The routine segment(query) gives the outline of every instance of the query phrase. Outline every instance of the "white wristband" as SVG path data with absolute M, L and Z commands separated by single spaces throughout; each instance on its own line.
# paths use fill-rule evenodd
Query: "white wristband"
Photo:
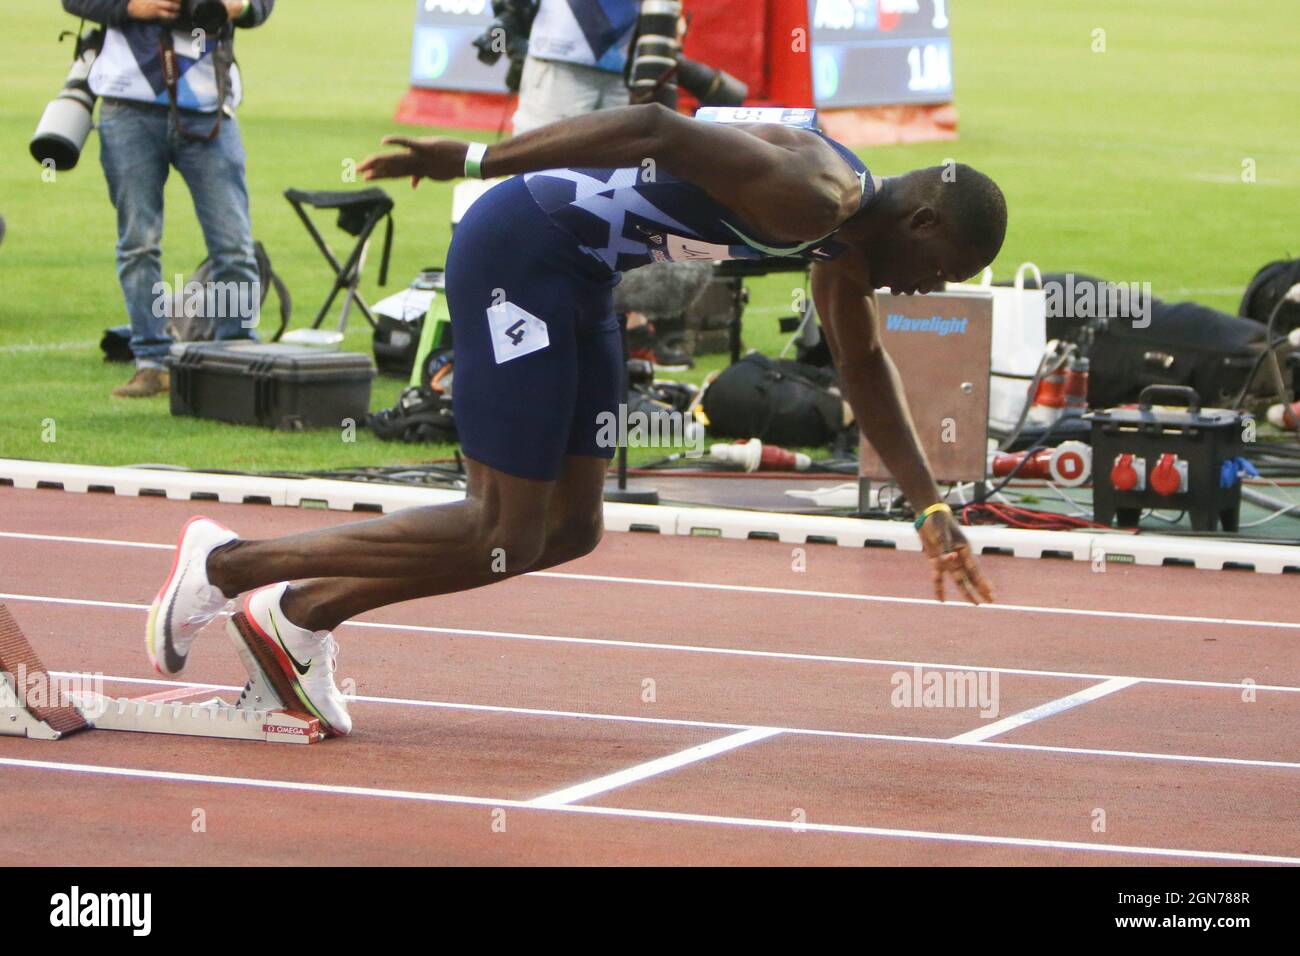
M 487 151 L 487 145 L 482 143 L 470 143 L 465 158 L 464 174 L 466 178 L 482 179 L 481 163 Z

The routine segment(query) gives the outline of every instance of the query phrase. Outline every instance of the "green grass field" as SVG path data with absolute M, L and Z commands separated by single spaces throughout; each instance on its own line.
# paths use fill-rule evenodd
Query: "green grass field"
M 1300 250 L 1294 219 L 1300 204 L 1300 133 L 1291 108 L 1300 72 L 1283 24 L 1290 0 L 1259 1 L 1244 9 L 1211 0 L 1065 3 L 1001 0 L 996 4 L 957 4 L 953 22 L 960 141 L 863 151 L 873 171 L 887 175 L 954 157 L 993 174 L 1007 194 L 1011 215 L 1008 239 L 995 269 L 1001 279 L 1027 258 L 1045 269 L 1080 270 L 1123 281 L 1149 281 L 1161 298 L 1192 298 L 1232 312 L 1245 282 L 1262 262 Z M 59 89 L 71 51 L 54 37 L 77 23 L 48 4 L 9 4 L 0 38 L 0 210 L 9 225 L 0 260 L 0 456 L 111 464 L 142 462 L 257 470 L 322 468 L 425 460 L 446 450 L 384 444 L 365 434 L 346 444 L 337 433 L 284 434 L 169 417 L 166 400 L 126 401 L 108 398 L 127 368 L 102 364 L 96 347 L 102 329 L 126 321 L 113 269 L 114 223 L 93 135 L 79 168 L 45 183 L 26 146 L 43 105 Z M 326 289 L 327 269 L 281 194 L 286 187 L 340 189 L 343 165 L 375 150 L 406 87 L 414 4 L 404 1 L 282 3 L 267 26 L 239 38 L 247 98 L 239 116 L 247 149 L 255 229 L 295 295 L 297 327 L 313 315 Z M 404 285 L 423 266 L 443 261 L 449 236 L 450 185 L 426 183 L 416 194 L 394 183 L 398 204 L 392 290 Z M 168 188 L 163 274 L 190 271 L 205 255 L 184 186 L 174 177 Z M 772 352 L 780 345 L 774 318 L 787 310 L 790 280 L 775 278 L 754 284 L 745 344 Z M 369 351 L 368 326 L 355 316 L 346 348 Z M 373 407 L 391 405 L 401 383 L 378 379 Z M 372 302 L 381 296 L 372 263 L 363 292 Z M 1104 31 L 1105 52 L 1094 52 L 1099 30 Z M 1256 181 L 1241 181 L 1248 165 Z

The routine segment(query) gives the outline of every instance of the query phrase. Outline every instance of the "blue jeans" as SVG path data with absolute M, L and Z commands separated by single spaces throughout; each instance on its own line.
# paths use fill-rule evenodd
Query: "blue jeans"
M 166 327 L 173 285 L 164 285 L 161 265 L 164 189 L 172 165 L 180 172 L 189 188 L 213 268 L 211 283 L 237 283 L 226 288 L 240 292 L 218 297 L 224 308 L 217 310 L 216 339 L 252 338 L 260 300 L 245 174 L 246 158 L 237 122 L 230 116 L 223 117 L 221 131 L 212 142 L 189 139 L 176 129 L 166 108 L 105 99 L 100 108 L 101 160 L 118 223 L 116 266 L 132 330 L 131 345 L 138 367 L 159 366 L 172 345 Z M 210 130 L 215 116 L 181 111 L 181 122 L 186 129 L 202 134 Z

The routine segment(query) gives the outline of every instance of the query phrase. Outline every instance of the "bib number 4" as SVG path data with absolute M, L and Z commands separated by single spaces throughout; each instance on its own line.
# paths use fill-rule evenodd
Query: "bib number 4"
M 548 329 L 544 320 L 526 311 L 514 303 L 507 301 L 486 309 L 495 362 L 501 364 L 544 349 L 549 345 Z

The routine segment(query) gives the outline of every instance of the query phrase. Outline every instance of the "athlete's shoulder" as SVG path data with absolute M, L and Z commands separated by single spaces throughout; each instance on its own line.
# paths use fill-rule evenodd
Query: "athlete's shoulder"
M 859 194 L 857 208 L 861 209 L 875 196 L 874 178 L 866 162 L 851 149 L 828 135 L 824 131 L 818 130 L 819 134 L 826 144 L 835 151 L 852 170 L 858 181 Z
M 792 150 L 806 149 L 820 152 L 823 143 L 829 141 L 824 132 L 816 126 L 815 111 L 778 108 L 737 108 L 733 110 L 706 108 L 697 112 L 695 119 L 699 121 L 729 125 L 774 146 Z M 720 114 L 728 118 L 717 118 L 712 114 Z M 731 114 L 739 118 L 732 118 L 726 114 Z
M 836 155 L 851 169 L 858 183 L 859 200 L 858 208 L 867 203 L 874 193 L 873 179 L 866 162 L 850 148 L 837 140 L 821 127 L 817 109 L 780 107 L 760 108 L 743 108 L 704 108 L 697 112 L 696 118 L 713 122 L 726 122 L 743 124 L 746 131 L 774 145 L 796 150 L 802 147 L 826 155 L 823 150 Z

